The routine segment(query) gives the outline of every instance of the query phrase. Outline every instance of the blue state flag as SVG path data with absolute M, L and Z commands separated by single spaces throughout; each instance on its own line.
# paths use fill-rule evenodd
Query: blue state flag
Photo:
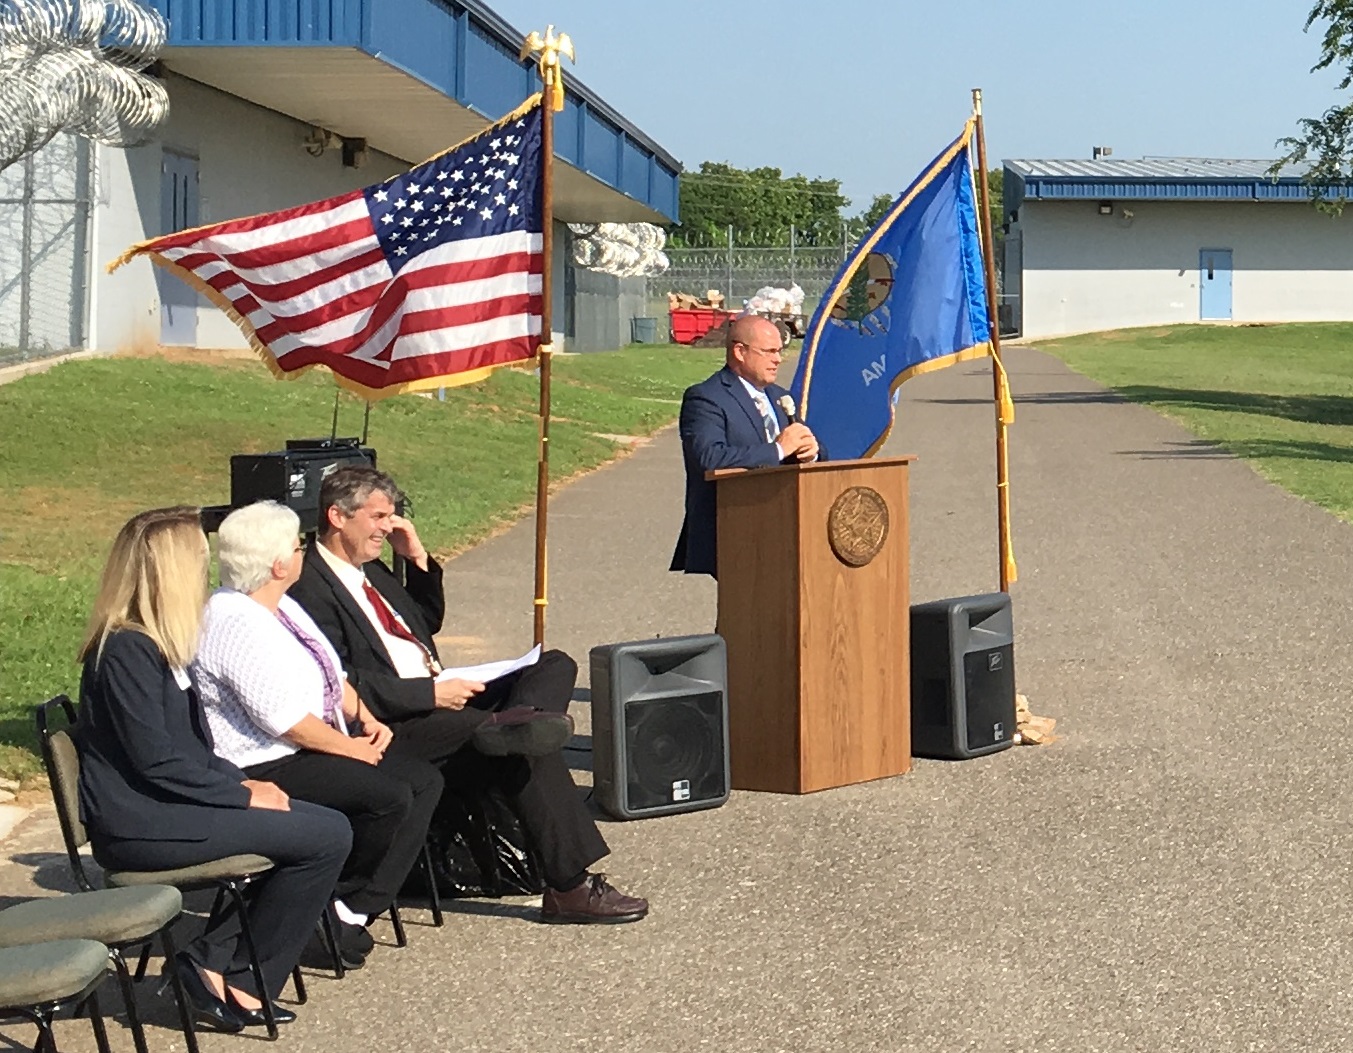
M 974 124 L 970 121 L 963 134 L 932 162 L 863 239 L 836 276 L 809 323 L 791 390 L 802 418 L 834 459 L 872 456 L 885 441 L 893 423 L 897 387 L 914 375 L 991 353 L 991 329 L 981 247 L 972 155 Z

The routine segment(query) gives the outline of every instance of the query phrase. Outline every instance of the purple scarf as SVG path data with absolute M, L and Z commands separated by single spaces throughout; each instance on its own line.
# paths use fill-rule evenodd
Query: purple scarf
M 319 667 L 324 680 L 323 720 L 338 729 L 337 714 L 341 706 L 342 694 L 342 685 L 326 651 L 320 643 L 303 630 L 279 608 L 276 616 L 311 656 Z

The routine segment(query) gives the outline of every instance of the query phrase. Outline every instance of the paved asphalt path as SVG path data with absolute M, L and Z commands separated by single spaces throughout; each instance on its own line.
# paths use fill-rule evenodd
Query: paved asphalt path
M 623 1053 L 822 1051 L 1335 1051 L 1353 1048 L 1353 973 L 1346 787 L 1353 783 L 1345 670 L 1349 648 L 1350 527 L 1282 492 L 1149 410 L 1123 403 L 1041 352 L 1008 351 L 1018 418 L 1011 435 L 1014 524 L 1021 579 L 1014 587 L 1017 682 L 1038 713 L 1058 717 L 1059 742 L 962 763 L 920 761 L 909 776 L 802 797 L 739 793 L 723 809 L 603 827 L 615 851 L 606 866 L 619 886 L 652 897 L 651 918 L 624 928 L 540 926 L 531 900 L 460 902 L 441 931 L 413 924 L 408 950 L 379 949 L 365 970 L 340 983 L 315 975 L 311 1003 L 282 1039 L 291 1048 L 367 1053 L 374 1049 Z M 624 460 L 562 489 L 552 501 L 549 642 L 581 658 L 597 643 L 708 631 L 715 613 L 712 584 L 665 572 L 681 514 L 681 463 L 675 430 L 668 430 Z M 887 454 L 912 454 L 912 600 L 993 591 L 997 579 L 990 368 L 978 362 L 908 382 Z M 530 643 L 532 525 L 529 520 L 449 563 L 444 651 L 467 660 L 521 653 Z M 8 843 L 0 890 L 15 894 L 60 885 L 59 841 L 50 818 L 35 817 Z M 152 1050 L 182 1049 L 163 1009 L 153 1009 Z M 86 1024 L 62 1028 L 70 1049 L 93 1049 Z M 209 1036 L 204 1050 L 243 1049 L 249 1040 Z M 575 750 L 580 784 L 588 782 L 588 754 Z M 581 743 L 587 743 L 587 704 L 577 703 Z M 115 1046 L 130 1049 L 125 1028 L 114 1027 Z

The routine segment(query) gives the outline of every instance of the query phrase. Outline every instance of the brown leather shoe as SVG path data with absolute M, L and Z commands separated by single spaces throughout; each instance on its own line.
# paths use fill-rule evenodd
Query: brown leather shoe
M 541 756 L 558 751 L 570 740 L 574 731 L 574 723 L 570 715 L 541 711 L 528 706 L 519 706 L 492 713 L 475 731 L 473 743 L 478 752 L 492 756 L 518 755 L 525 756 Z
M 647 900 L 625 895 L 607 882 L 601 873 L 589 876 L 574 889 L 564 892 L 547 887 L 543 895 L 541 912 L 542 920 L 549 923 L 586 924 L 617 924 L 641 920 L 648 913 L 649 905 Z

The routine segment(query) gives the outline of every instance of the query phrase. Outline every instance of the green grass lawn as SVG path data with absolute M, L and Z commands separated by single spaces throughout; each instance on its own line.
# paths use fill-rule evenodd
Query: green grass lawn
M 1074 369 L 1174 419 L 1198 435 L 1250 461 L 1262 475 L 1295 494 L 1312 501 L 1347 520 L 1353 520 L 1353 323 L 1315 323 L 1263 326 L 1180 326 L 1125 330 L 1036 343 L 1037 347 L 1059 357 Z
M 335 385 L 320 369 L 294 381 L 276 381 L 260 363 L 248 360 L 189 362 L 120 357 L 75 361 L 0 387 L 0 419 L 6 422 L 0 480 L 6 499 L 0 506 L 0 774 L 23 777 L 38 770 L 30 709 L 36 702 L 79 685 L 74 655 L 108 543 L 124 520 L 138 510 L 169 504 L 223 504 L 229 501 L 230 454 L 282 449 L 285 439 L 329 434 Z M 447 390 L 445 400 L 412 396 L 395 397 L 372 406 L 369 437 L 381 463 L 412 496 L 414 520 L 428 547 L 443 554 L 463 548 L 531 510 L 536 492 L 538 380 L 531 374 L 502 369 L 481 384 Z M 718 350 L 649 346 L 611 353 L 559 357 L 554 361 L 550 477 L 557 482 L 603 464 L 626 446 L 604 436 L 647 435 L 675 419 L 683 388 L 711 373 L 723 359 Z M 344 394 L 340 403 L 340 435 L 361 435 L 363 402 Z

